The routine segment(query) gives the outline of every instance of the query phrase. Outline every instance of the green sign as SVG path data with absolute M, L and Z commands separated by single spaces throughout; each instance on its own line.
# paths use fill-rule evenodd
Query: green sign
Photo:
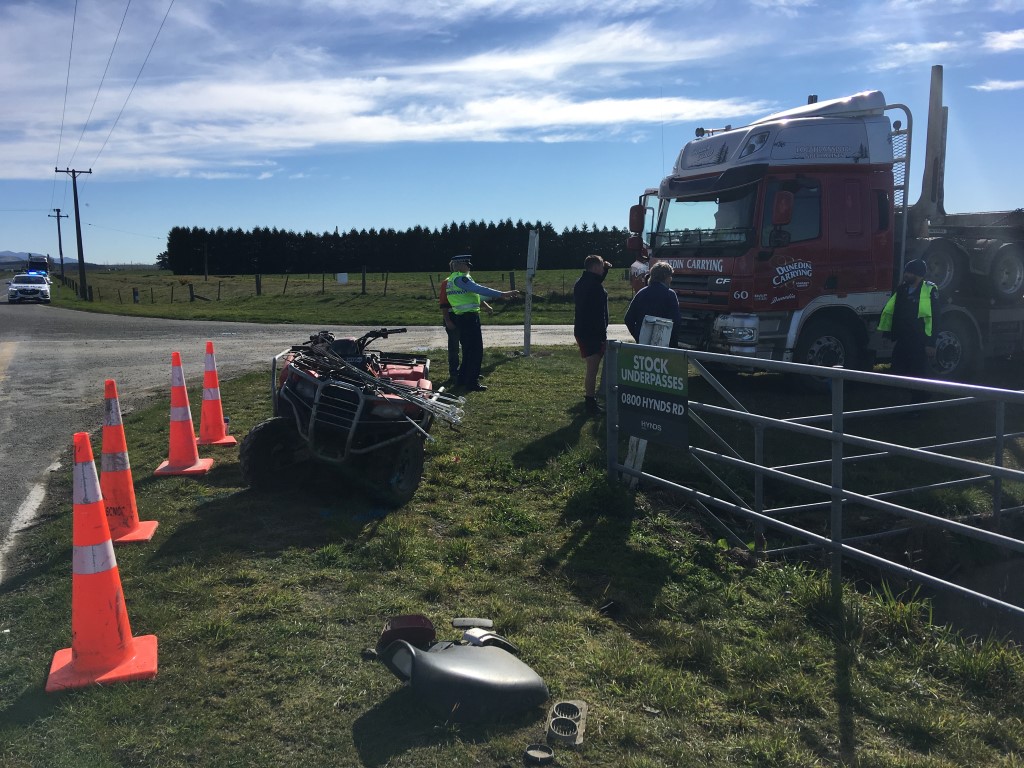
M 617 402 L 619 429 L 633 436 L 651 441 L 688 448 L 688 357 L 680 351 L 648 347 L 638 348 L 625 345 L 619 349 L 617 372 Z

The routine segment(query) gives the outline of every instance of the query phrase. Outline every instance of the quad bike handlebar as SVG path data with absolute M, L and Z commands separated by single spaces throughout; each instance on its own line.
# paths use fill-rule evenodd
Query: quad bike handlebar
M 407 333 L 407 328 L 385 328 L 387 327 L 369 331 L 359 338 L 354 340 L 359 353 L 362 354 L 371 341 L 378 339 L 387 339 L 390 335 L 403 333 Z M 330 344 L 336 340 L 334 334 L 325 330 L 311 336 L 309 344 Z

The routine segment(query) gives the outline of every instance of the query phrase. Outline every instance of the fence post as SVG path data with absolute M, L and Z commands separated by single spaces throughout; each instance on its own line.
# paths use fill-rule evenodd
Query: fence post
M 222 282 L 218 280 L 217 295 L 217 301 L 221 301 L 221 288 Z
M 287 273 L 286 273 L 284 286 L 282 291 L 282 295 L 285 295 L 288 285 L 289 278 L 289 274 Z
M 118 303 L 121 304 L 123 303 L 121 297 L 120 289 L 119 288 L 115 289 L 117 290 Z
M 257 272 L 254 277 L 255 277 L 255 284 L 256 296 L 258 297 L 262 295 L 262 288 L 261 275 Z
M 434 282 L 433 275 L 428 274 L 428 279 L 429 277 L 433 298 L 437 299 L 438 297 Z
M 189 301 L 194 303 L 195 298 L 194 287 L 193 283 L 189 282 L 188 284 L 189 296 Z
M 620 341 L 608 341 L 603 367 L 605 371 L 605 377 L 606 438 L 607 476 L 610 481 L 615 481 L 617 476 L 618 454 L 618 443 L 617 388 L 614 383 L 617 379 L 618 364 L 617 360 L 619 351 Z M 610 366 L 611 374 L 607 373 Z
M 390 272 L 386 272 L 385 274 L 384 289 L 383 295 L 386 296 L 387 294 L 388 283 Z
M 170 287 L 171 288 L 170 293 L 170 303 L 172 303 L 173 305 L 174 299 L 174 284 L 172 283 Z
M 362 270 L 362 285 L 361 294 L 364 295 L 366 294 L 366 267 L 367 266 L 363 265 Z
M 1002 468 L 1005 437 L 1005 402 L 999 399 L 996 403 L 995 424 L 995 430 L 994 434 L 996 439 L 995 446 L 994 465 Z M 993 478 L 993 491 L 992 495 L 993 511 L 993 518 L 996 524 L 996 531 L 1002 534 L 1003 530 L 1001 510 L 1002 502 L 1002 478 L 997 476 Z
M 90 303 L 94 300 L 93 293 L 94 293 L 92 285 L 87 285 L 87 299 Z
M 765 466 L 764 443 L 764 425 L 760 423 L 754 423 L 754 461 L 758 468 L 754 470 L 754 511 L 759 514 L 764 514 L 764 475 L 760 468 Z M 766 548 L 765 527 L 759 520 L 755 525 L 755 556 L 759 558 Z
M 137 287 L 132 287 L 132 296 L 133 304 L 140 304 L 139 290 Z
M 842 591 L 842 563 L 843 555 L 840 548 L 843 541 L 843 412 L 843 399 L 844 381 L 841 377 L 829 378 L 832 399 L 831 470 L 831 506 L 830 537 L 832 542 L 831 561 L 831 586 L 833 607 L 841 638 L 843 632 L 844 618 Z
M 155 303 L 155 296 L 153 287 L 151 287 L 151 304 Z

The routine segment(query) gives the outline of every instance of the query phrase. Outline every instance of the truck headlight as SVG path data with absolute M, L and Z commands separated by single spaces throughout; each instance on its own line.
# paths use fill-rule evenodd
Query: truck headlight
M 757 341 L 757 329 L 748 327 L 724 327 L 719 329 L 723 339 L 730 341 L 751 343 Z

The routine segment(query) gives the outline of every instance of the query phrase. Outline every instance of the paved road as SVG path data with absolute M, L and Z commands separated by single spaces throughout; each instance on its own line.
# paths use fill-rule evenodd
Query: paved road
M 116 379 L 122 411 L 126 413 L 158 397 L 169 397 L 170 352 L 181 351 L 186 381 L 191 385 L 200 384 L 206 340 L 214 341 L 220 378 L 225 378 L 253 370 L 266 369 L 272 356 L 290 344 L 299 342 L 323 327 L 219 322 L 174 321 L 95 314 L 38 305 L 7 305 L 0 304 L 0 543 L 0 581 L 3 577 L 3 560 L 15 517 L 20 517 L 15 528 L 25 525 L 26 500 L 69 444 L 75 431 L 92 431 L 102 423 L 104 379 Z M 383 349 L 426 349 L 443 347 L 447 342 L 442 327 L 411 327 L 399 344 L 379 343 Z M 537 345 L 573 344 L 571 326 L 537 326 L 532 329 L 531 342 Z M 485 326 L 485 343 L 490 346 L 522 346 L 522 326 Z M 359 336 L 365 328 L 328 326 L 338 336 Z M 614 338 L 626 338 L 624 326 L 612 328 Z

